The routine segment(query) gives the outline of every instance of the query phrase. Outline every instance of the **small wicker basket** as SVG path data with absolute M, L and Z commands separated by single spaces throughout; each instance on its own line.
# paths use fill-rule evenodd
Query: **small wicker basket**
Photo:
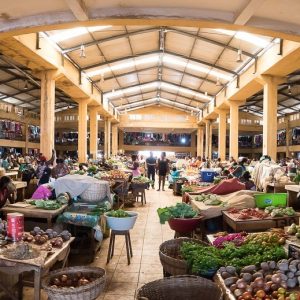
M 56 270 L 51 272 L 44 277 L 42 281 L 42 285 L 48 296 L 50 300 L 77 300 L 96 299 L 101 293 L 104 290 L 106 278 L 106 273 L 104 269 L 95 267 L 90 267 L 78 266 L 62 269 Z M 51 282 L 54 277 L 58 277 L 64 274 L 69 275 L 78 273 L 76 272 L 80 272 L 84 275 L 89 276 L 91 275 L 99 277 L 97 279 L 86 285 L 78 287 L 72 288 L 67 287 L 65 288 L 51 288 Z
M 207 279 L 200 277 L 189 275 L 181 275 L 162 279 L 147 283 L 138 290 L 136 300 L 180 300 L 184 299 L 193 300 L 219 300 L 223 299 L 223 294 L 221 290 L 218 285 Z
M 191 271 L 189 270 L 187 262 L 185 260 L 176 258 L 174 258 L 179 256 L 181 245 L 185 242 L 192 242 L 205 245 L 207 244 L 199 240 L 188 238 L 179 238 L 175 239 L 166 241 L 160 245 L 159 250 L 159 254 L 160 260 L 164 270 L 164 272 L 174 276 L 177 275 L 182 275 L 191 274 Z

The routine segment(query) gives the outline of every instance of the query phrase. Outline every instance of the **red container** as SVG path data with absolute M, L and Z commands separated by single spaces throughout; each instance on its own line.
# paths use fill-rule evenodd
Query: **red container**
M 203 218 L 203 216 L 197 216 L 199 217 L 189 218 L 174 218 L 169 220 L 169 225 L 171 229 L 179 233 L 189 233 L 195 230 L 198 226 L 200 222 Z
M 22 238 L 24 231 L 24 215 L 20 213 L 8 213 L 7 216 L 7 235 L 15 242 L 22 240 Z

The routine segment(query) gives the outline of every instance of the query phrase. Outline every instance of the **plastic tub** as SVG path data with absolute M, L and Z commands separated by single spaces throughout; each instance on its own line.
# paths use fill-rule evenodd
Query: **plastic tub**
M 211 170 L 206 170 L 208 171 L 202 171 L 200 172 L 201 176 L 201 181 L 206 182 L 213 182 L 214 178 L 216 173 L 215 172 Z
M 138 214 L 138 213 L 132 211 L 128 211 L 126 212 L 130 215 L 129 217 L 119 218 L 115 217 L 111 217 L 107 215 L 109 213 L 105 213 L 106 221 L 107 219 L 107 224 L 110 228 L 110 229 L 118 231 L 124 231 L 132 229 L 136 221 Z
M 256 207 L 260 208 L 264 208 L 268 206 L 278 206 L 285 207 L 287 204 L 287 194 L 285 193 L 266 193 L 262 194 L 256 194 L 254 195 Z
M 196 229 L 203 218 L 203 216 L 197 216 L 199 217 L 189 218 L 173 218 L 168 221 L 170 228 L 175 231 L 179 233 L 189 233 L 195 230 Z

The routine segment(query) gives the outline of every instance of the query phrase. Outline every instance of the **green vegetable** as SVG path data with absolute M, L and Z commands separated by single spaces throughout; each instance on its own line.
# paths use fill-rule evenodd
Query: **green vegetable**
M 182 256 L 188 263 L 193 272 L 193 273 L 200 274 L 212 269 L 216 269 L 222 266 L 235 266 L 238 270 L 246 266 L 253 264 L 258 265 L 262 262 L 269 261 L 277 261 L 287 257 L 283 247 L 278 245 L 246 244 L 237 247 L 232 243 L 226 243 L 223 248 L 216 248 L 212 246 L 208 246 L 185 241 L 181 247 L 180 251 Z
M 54 200 L 37 200 L 39 201 L 35 201 L 35 205 L 39 208 L 45 209 L 48 210 L 55 210 L 60 208 L 61 206 L 61 204 Z
M 162 208 L 158 208 L 157 211 L 160 221 L 161 224 L 165 224 L 165 222 L 173 218 L 191 218 L 195 217 L 198 213 L 197 211 L 193 210 L 191 206 L 185 203 L 178 203 L 174 206 L 173 206 Z
M 119 218 L 123 218 L 130 217 L 130 215 L 125 211 L 121 209 L 117 209 L 119 210 L 113 210 L 108 212 L 107 215 L 107 216 L 112 217 Z

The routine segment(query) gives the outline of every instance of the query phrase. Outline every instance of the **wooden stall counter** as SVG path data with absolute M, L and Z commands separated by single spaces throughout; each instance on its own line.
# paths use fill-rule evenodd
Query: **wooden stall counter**
M 17 212 L 23 214 L 25 219 L 28 218 L 46 219 L 48 228 L 52 228 L 53 224 L 52 220 L 59 215 L 64 212 L 68 205 L 66 204 L 62 205 L 59 209 L 53 210 L 47 210 L 39 208 L 33 205 L 26 205 L 26 203 L 16 203 L 14 204 L 9 204 L 9 205 L 2 208 L 1 211 L 6 215 L 9 213 L 13 213 Z
M 295 185 L 295 183 L 293 182 L 280 183 L 276 182 L 271 182 L 273 183 L 268 183 L 266 188 L 266 192 L 269 193 L 286 193 L 286 186 L 289 185 Z
M 27 186 L 27 182 L 23 181 L 13 181 L 14 186 L 15 185 L 17 192 L 17 201 L 24 201 L 25 197 L 25 191 Z
M 19 275 L 18 290 L 18 295 L 13 291 L 9 289 L 4 285 L 0 281 L 0 288 L 4 290 L 10 297 L 10 298 L 15 300 L 24 298 L 22 296 L 23 283 L 22 280 L 22 272 L 34 271 L 34 300 L 39 300 L 41 297 L 41 278 L 48 273 L 50 268 L 53 267 L 56 262 L 62 262 L 62 267 L 64 268 L 66 264 L 70 251 L 70 245 L 75 238 L 71 237 L 69 241 L 64 242 L 62 248 L 53 248 L 50 252 L 42 251 L 39 257 L 35 259 L 24 260 L 10 259 L 7 258 L 0 253 L 0 271 L 7 274 Z M 9 245 L 12 246 L 13 244 Z

